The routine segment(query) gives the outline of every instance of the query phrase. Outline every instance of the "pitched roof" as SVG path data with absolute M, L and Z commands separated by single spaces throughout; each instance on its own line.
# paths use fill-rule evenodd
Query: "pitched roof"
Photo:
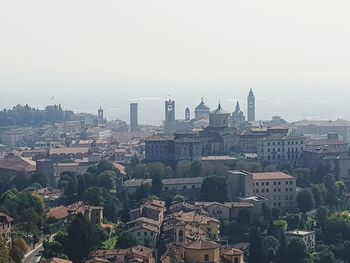
M 350 121 L 349 121 L 342 119 L 331 121 L 333 120 L 303 120 L 298 122 L 292 123 L 296 126 L 323 126 L 334 127 L 332 126 L 341 127 L 350 127 Z
M 174 140 L 175 136 L 169 135 L 159 134 L 156 134 L 152 135 L 152 136 L 145 139 L 146 142 L 161 141 L 163 142 L 170 141 Z
M 3 213 L 0 213 L 0 223 L 10 223 L 14 221 L 14 219 L 7 215 Z
M 225 255 L 234 256 L 240 256 L 244 254 L 244 252 L 238 249 L 234 248 L 225 248 L 221 250 L 221 253 Z
M 198 250 L 205 249 L 215 249 L 220 247 L 220 245 L 214 242 L 205 240 L 201 240 L 192 242 L 184 244 L 183 243 L 183 247 L 187 249 L 194 249 Z
M 48 259 L 40 261 L 42 263 L 72 263 L 72 261 L 58 258 L 50 258 L 52 259 Z
M 51 148 L 49 152 L 50 155 L 57 154 L 57 155 L 62 154 L 87 154 L 89 152 L 89 148 L 87 147 L 67 147 L 65 148 Z
M 266 172 L 262 173 L 252 173 L 253 175 L 253 180 L 268 180 L 285 179 L 295 179 L 295 177 L 294 177 L 282 172 Z

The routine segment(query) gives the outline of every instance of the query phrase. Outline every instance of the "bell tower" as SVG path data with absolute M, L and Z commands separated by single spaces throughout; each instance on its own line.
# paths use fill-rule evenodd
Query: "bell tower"
M 255 121 L 255 97 L 253 92 L 251 88 L 248 96 L 247 99 L 247 109 L 248 121 Z

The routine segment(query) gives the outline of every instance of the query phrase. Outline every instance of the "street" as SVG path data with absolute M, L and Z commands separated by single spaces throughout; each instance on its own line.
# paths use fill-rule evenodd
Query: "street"
M 35 263 L 39 261 L 41 257 L 41 254 L 43 250 L 43 246 L 41 242 L 35 249 L 31 251 L 27 254 L 25 256 L 23 263 Z

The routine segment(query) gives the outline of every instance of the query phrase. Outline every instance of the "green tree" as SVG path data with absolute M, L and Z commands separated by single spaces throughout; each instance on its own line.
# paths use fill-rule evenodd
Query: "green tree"
M 115 173 L 112 171 L 108 170 L 99 174 L 97 179 L 98 181 L 98 186 L 101 187 L 102 187 L 108 190 L 111 190 L 115 188 L 116 181 L 117 179 Z
M 296 238 L 292 238 L 289 242 L 286 248 L 286 262 L 289 263 L 303 263 L 304 260 L 308 257 L 307 250 L 305 242 L 300 239 Z
M 145 199 L 147 198 L 150 193 L 150 188 L 151 188 L 149 184 L 141 184 L 140 188 L 137 189 L 134 194 L 134 198 L 137 204 L 141 202 Z
M 32 231 L 36 229 L 41 222 L 41 218 L 42 219 L 35 210 L 34 208 L 26 208 L 21 214 L 19 219 L 20 219 L 19 221 L 23 227 L 23 228 L 27 234 L 27 235 Z
M 82 214 L 77 214 L 73 219 L 71 223 L 68 228 L 68 236 L 65 245 L 64 249 L 66 253 L 73 262 L 80 262 L 88 255 L 89 251 L 89 245 L 91 241 L 89 239 L 89 224 Z
M 10 251 L 10 255 L 14 262 L 17 263 L 21 263 L 23 258 L 24 258 L 25 253 L 18 247 L 16 246 L 12 246 L 11 250 Z
M 315 218 L 317 226 L 321 227 L 323 229 L 325 225 L 328 218 L 328 212 L 326 208 L 320 207 L 316 210 L 316 213 Z
M 152 181 L 152 185 L 150 191 L 150 193 L 159 197 L 160 197 L 162 190 L 163 186 L 162 181 L 162 179 L 160 175 L 153 175 Z
M 49 258 L 58 257 L 64 254 L 64 249 L 62 244 L 56 241 L 53 241 L 49 242 L 44 242 L 43 245 L 44 250 L 42 254 L 44 258 Z
M 12 260 L 9 254 L 8 248 L 4 240 L 0 237 L 0 263 L 12 263 Z
M 103 188 L 94 186 L 92 187 L 90 187 L 85 191 L 84 196 L 84 200 L 87 204 L 92 205 L 99 206 L 103 206 L 105 201 L 103 195 Z
M 324 184 L 323 183 L 321 184 L 313 184 L 311 188 L 311 190 L 313 193 L 313 194 L 315 201 L 315 206 L 318 207 L 324 205 L 325 205 L 326 201 L 327 194 L 327 190 Z
M 138 243 L 136 239 L 133 236 L 126 232 L 123 232 L 118 236 L 116 244 L 116 248 L 127 248 L 132 247 L 138 245 Z
M 91 251 L 93 251 L 103 247 L 103 242 L 108 238 L 108 234 L 107 233 L 101 226 L 94 224 L 89 224 L 89 234 L 88 238 L 89 242 L 89 246 L 88 250 Z
M 327 190 L 326 199 L 327 204 L 332 207 L 334 207 L 337 205 L 338 199 L 338 192 L 336 186 L 334 176 L 331 174 L 329 173 L 325 175 L 323 179 L 323 182 Z
M 324 231 L 324 236 L 327 242 L 332 243 L 336 243 L 347 240 L 350 240 L 350 213 L 346 211 L 342 211 L 344 212 L 338 212 L 331 215 L 327 220 L 325 224 Z
M 176 167 L 176 172 L 178 177 L 189 177 L 190 172 L 191 168 L 191 162 L 186 160 L 183 160 L 178 163 Z
M 264 238 L 263 239 L 263 250 L 266 258 L 268 262 L 274 261 L 277 259 L 278 251 L 280 244 L 278 239 L 277 239 L 273 236 L 268 236 Z
M 331 172 L 331 169 L 329 165 L 325 162 L 321 162 L 317 167 L 315 171 L 312 172 L 311 181 L 315 184 L 323 183 L 322 182 L 325 175 Z
M 340 263 L 344 262 L 337 259 L 332 251 L 328 249 L 325 249 L 321 251 L 316 253 L 314 253 L 312 254 L 310 259 L 306 262 L 309 263 Z
M 224 177 L 214 176 L 205 177 L 201 188 L 201 198 L 203 201 L 207 201 L 211 202 L 215 201 L 219 202 L 223 202 L 227 201 L 227 197 L 228 191 L 226 182 Z
M 202 175 L 202 163 L 199 161 L 195 161 L 191 163 L 189 174 L 190 174 L 190 177 L 201 177 Z
M 292 175 L 297 178 L 297 186 L 302 188 L 306 188 L 310 187 L 311 183 L 311 170 L 307 168 L 297 168 L 292 171 Z
M 312 191 L 309 189 L 304 189 L 299 192 L 298 192 L 296 200 L 297 202 L 298 207 L 302 213 L 305 213 L 311 210 L 315 207 L 315 200 Z
M 265 258 L 264 253 L 263 241 L 261 235 L 257 229 L 252 229 L 250 233 L 250 239 L 249 237 L 250 242 L 249 253 L 249 262 L 252 263 L 264 263 L 266 262 Z

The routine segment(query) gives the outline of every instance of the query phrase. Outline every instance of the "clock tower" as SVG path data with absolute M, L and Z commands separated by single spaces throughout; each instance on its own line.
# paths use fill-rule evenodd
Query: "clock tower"
M 251 88 L 248 96 L 247 99 L 247 108 L 248 121 L 255 121 L 255 97 L 253 92 Z

